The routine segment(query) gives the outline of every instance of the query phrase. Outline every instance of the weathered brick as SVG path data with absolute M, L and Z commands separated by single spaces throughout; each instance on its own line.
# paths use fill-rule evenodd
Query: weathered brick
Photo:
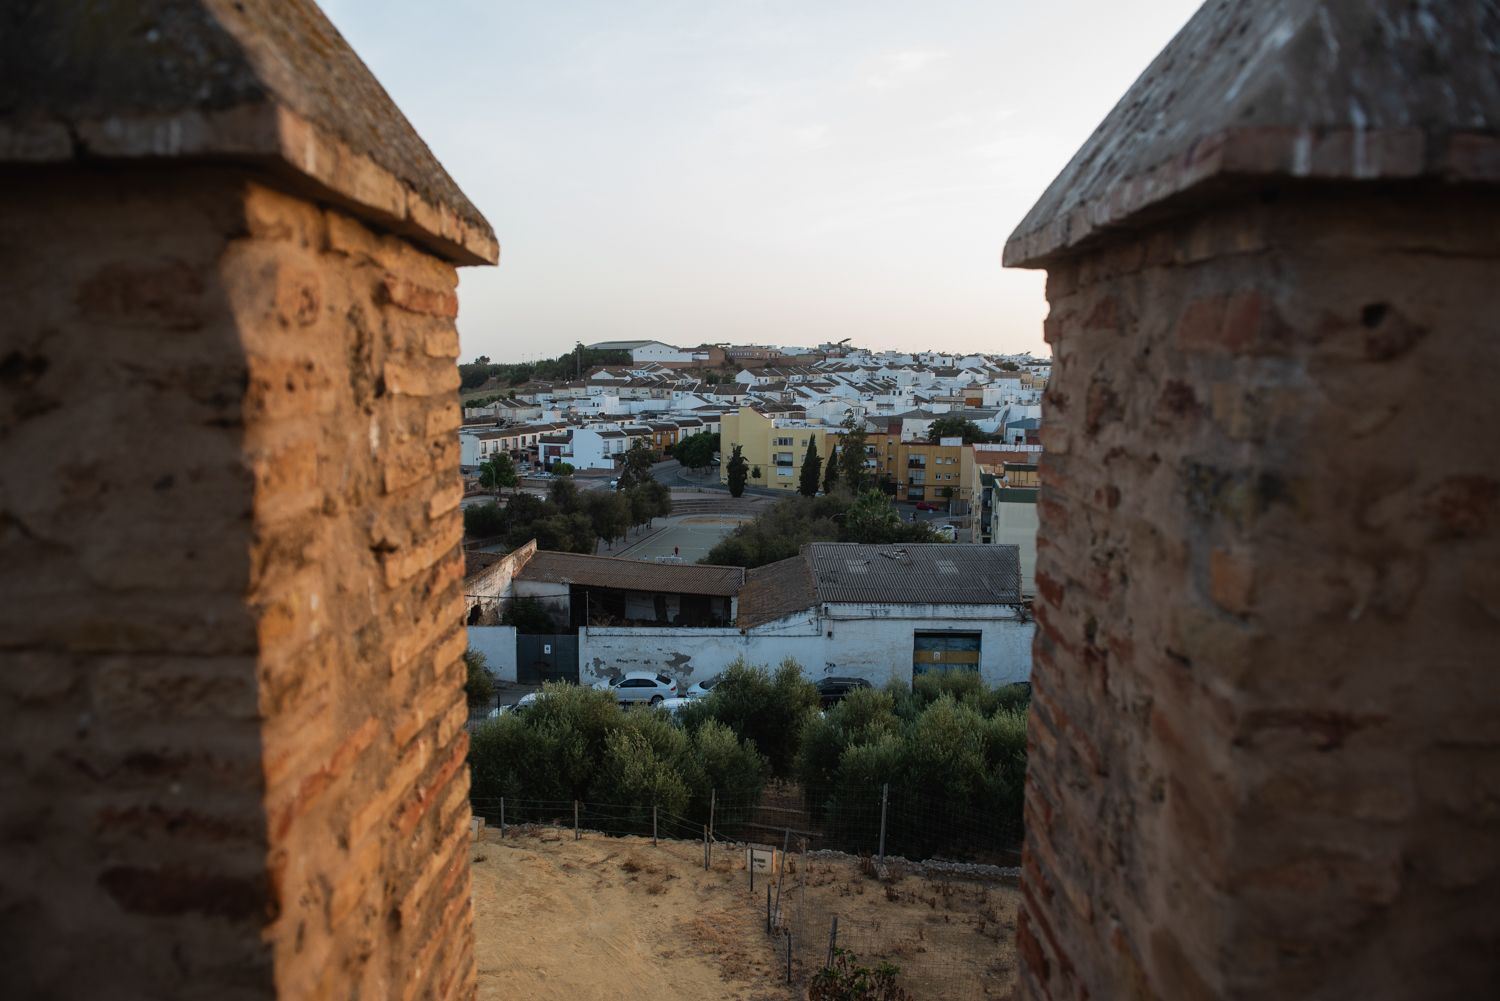
M 387 586 L 394 587 L 422 570 L 432 566 L 453 550 L 461 542 L 463 534 L 462 522 L 450 520 L 446 523 L 438 522 L 435 526 L 438 534 L 420 544 L 385 554 L 382 563 Z
M 426 287 L 397 275 L 387 275 L 381 282 L 379 300 L 410 312 L 430 315 L 452 319 L 457 316 L 457 296 L 451 290 Z M 451 355 L 456 357 L 456 349 Z

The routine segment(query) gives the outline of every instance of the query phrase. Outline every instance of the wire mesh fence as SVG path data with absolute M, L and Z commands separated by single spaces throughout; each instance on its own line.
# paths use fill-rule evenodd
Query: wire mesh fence
M 555 829 L 564 837 L 633 836 L 650 839 L 659 850 L 718 874 L 743 873 L 744 898 L 776 967 L 794 987 L 804 988 L 833 959 L 834 949 L 849 950 L 861 965 L 895 964 L 896 982 L 914 998 L 980 999 L 1007 995 L 1014 968 L 1014 891 L 1005 886 L 1019 861 L 1019 831 L 984 827 L 972 818 L 925 811 L 923 802 L 886 791 L 871 803 L 842 802 L 832 809 L 809 811 L 796 794 L 774 789 L 754 801 L 720 800 L 715 793 L 702 815 L 683 816 L 658 805 L 512 799 L 474 799 L 473 812 L 504 837 L 513 828 L 527 825 Z M 946 850 L 923 853 L 932 844 Z

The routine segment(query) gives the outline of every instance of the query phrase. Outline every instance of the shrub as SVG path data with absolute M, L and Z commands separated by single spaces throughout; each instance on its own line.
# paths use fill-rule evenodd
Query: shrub
M 491 703 L 495 696 L 494 680 L 488 670 L 485 657 L 481 652 L 470 649 L 465 652 L 463 657 L 466 667 L 466 677 L 465 688 L 467 704 L 471 707 L 481 706 Z
M 691 737 L 701 767 L 703 785 L 698 788 L 695 798 L 700 809 L 707 804 L 703 800 L 703 789 L 716 790 L 719 802 L 726 804 L 722 815 L 726 820 L 748 810 L 758 799 L 769 770 L 767 759 L 757 751 L 753 743 L 740 739 L 730 727 L 711 719 L 704 722 Z
M 857 965 L 856 957 L 851 951 L 835 947 L 834 965 L 820 969 L 809 982 L 808 1001 L 913 1001 L 911 996 L 895 982 L 900 968 L 888 962 L 883 962 L 872 968 Z
M 818 701 L 816 688 L 805 678 L 799 665 L 789 658 L 779 666 L 774 677 L 763 667 L 752 667 L 739 660 L 729 666 L 715 685 L 706 705 L 706 715 L 728 726 L 737 734 L 752 741 L 757 749 L 768 759 L 772 772 L 777 775 L 790 775 L 806 717 L 817 709 Z
M 633 809 L 613 812 L 620 818 L 622 826 L 637 830 L 650 823 L 652 805 L 669 814 L 681 814 L 686 811 L 690 798 L 690 791 L 678 768 L 674 767 L 673 750 L 656 746 L 640 726 L 626 725 L 612 731 L 606 736 L 603 752 L 587 798 L 598 804 L 619 804 Z M 630 713 L 632 717 L 650 717 L 650 713 Z M 680 732 L 669 726 L 670 730 L 685 738 Z
M 958 668 L 930 670 L 914 677 L 912 689 L 924 708 L 946 694 L 958 699 L 984 691 L 985 687 L 977 671 Z

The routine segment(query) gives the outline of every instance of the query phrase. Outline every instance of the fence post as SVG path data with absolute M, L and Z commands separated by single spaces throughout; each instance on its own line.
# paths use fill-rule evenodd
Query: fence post
M 505 817 L 505 802 L 504 797 L 500 797 L 500 828 L 501 838 L 503 839 L 505 835 L 505 828 L 506 824 Z
M 574 817 L 575 841 L 580 839 L 579 810 L 579 802 L 575 798 L 574 805 Z
M 711 789 L 711 799 L 710 814 L 708 826 L 708 831 L 710 839 L 713 835 L 716 805 L 716 789 Z
M 657 846 L 657 826 L 658 806 L 653 803 L 653 825 L 652 842 L 653 846 Z
M 780 913 L 780 904 L 782 885 L 784 879 L 786 856 L 789 845 L 790 831 L 786 829 L 784 840 L 784 846 L 778 873 L 776 884 L 776 903 L 775 910 L 778 917 Z
M 882 787 L 881 812 L 878 855 L 880 861 L 883 862 L 885 858 L 885 844 L 888 792 L 889 786 L 886 782 Z
M 709 828 L 706 824 L 703 829 L 704 835 L 704 870 L 708 871 L 710 863 L 710 856 Z
M 771 886 L 769 882 L 766 887 L 766 931 L 769 935 L 772 929 L 771 920 Z
M 786 983 L 792 984 L 792 934 L 789 926 L 786 930 Z
M 838 917 L 836 914 L 831 917 L 831 924 L 829 936 L 828 954 L 827 959 L 826 966 L 830 968 L 834 966 L 834 962 L 836 947 L 838 923 Z

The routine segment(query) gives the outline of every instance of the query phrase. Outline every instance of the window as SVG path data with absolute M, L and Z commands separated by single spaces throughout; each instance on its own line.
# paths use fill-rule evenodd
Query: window
M 778 437 L 774 439 L 773 446 L 778 447 L 791 447 L 793 443 L 793 439 L 789 436 L 785 437 Z

